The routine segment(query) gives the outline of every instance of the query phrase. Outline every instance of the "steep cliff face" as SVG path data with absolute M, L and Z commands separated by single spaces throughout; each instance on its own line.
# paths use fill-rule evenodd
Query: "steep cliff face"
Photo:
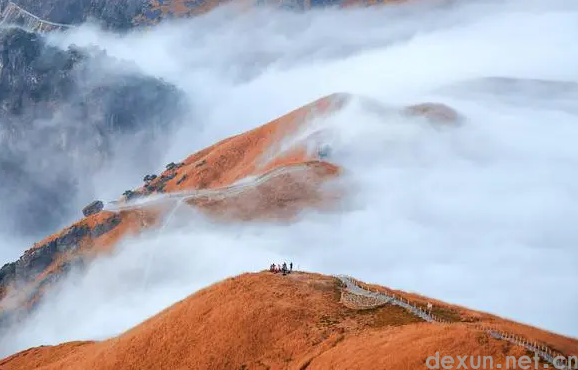
M 1 218 L 12 222 L 5 226 L 30 235 L 45 233 L 58 225 L 70 210 L 71 202 L 81 177 L 102 167 L 114 154 L 114 143 L 123 140 L 123 135 L 141 135 L 141 157 L 145 162 L 154 158 L 155 152 L 147 147 L 154 140 L 161 140 L 163 132 L 167 132 L 182 110 L 181 93 L 174 87 L 160 80 L 142 75 L 123 62 L 108 57 L 104 51 L 83 49 L 74 47 L 64 51 L 48 45 L 42 36 L 19 29 L 6 29 L 0 34 L 0 144 L 3 149 L 0 155 L 0 175 L 3 179 L 3 185 L 0 189 L 0 201 L 3 205 L 0 214 Z

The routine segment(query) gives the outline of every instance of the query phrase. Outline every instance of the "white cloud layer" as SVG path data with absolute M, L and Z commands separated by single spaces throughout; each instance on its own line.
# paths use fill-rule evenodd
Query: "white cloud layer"
M 262 10 L 238 14 L 223 8 L 200 18 L 163 25 L 150 31 L 120 36 L 104 33 L 88 25 L 52 41 L 57 44 L 100 45 L 114 56 L 135 62 L 143 71 L 166 79 L 184 89 L 196 109 L 166 149 L 166 162 L 179 160 L 219 139 L 250 129 L 325 94 L 342 91 L 363 95 L 390 107 L 435 100 L 452 106 L 467 118 L 459 128 L 438 130 L 421 120 L 375 114 L 358 103 L 319 125 L 330 132 L 336 161 L 348 170 L 343 181 L 353 189 L 341 212 L 327 214 L 309 212 L 293 225 L 261 224 L 218 225 L 184 208 L 160 234 L 155 231 L 124 243 L 113 256 L 103 257 L 82 274 L 73 274 L 57 291 L 52 292 L 34 316 L 0 342 L 0 355 L 32 346 L 81 339 L 103 339 L 122 332 L 201 287 L 233 274 L 267 268 L 272 261 L 290 260 L 302 269 L 327 273 L 346 273 L 374 283 L 409 290 L 496 314 L 572 336 L 578 336 L 578 246 L 578 151 L 575 144 L 578 138 L 578 52 L 571 48 L 578 33 L 578 4 L 558 1 L 481 2 L 443 8 L 374 8 L 347 12 L 331 10 L 294 14 Z M 110 173 L 94 186 L 104 195 L 115 175 Z M 511 80 L 487 79 L 497 75 Z

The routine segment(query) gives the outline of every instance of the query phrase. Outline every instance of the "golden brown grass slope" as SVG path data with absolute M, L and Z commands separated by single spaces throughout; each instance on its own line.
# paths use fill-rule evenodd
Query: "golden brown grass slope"
M 331 163 L 318 161 L 315 151 L 308 150 L 303 142 L 294 142 L 280 150 L 281 144 L 290 140 L 313 120 L 332 113 L 342 108 L 350 99 L 349 94 L 334 94 L 322 98 L 252 130 L 223 140 L 190 156 L 173 168 L 165 170 L 155 180 L 133 191 L 137 194 L 144 196 L 159 192 L 168 193 L 204 189 L 218 189 L 232 185 L 235 181 L 251 176 L 260 176 L 276 170 L 301 166 L 303 171 L 282 174 L 234 196 L 225 199 L 201 198 L 187 203 L 205 211 L 208 215 L 222 219 L 246 220 L 257 219 L 290 218 L 296 216 L 303 208 L 320 206 L 329 199 L 318 189 L 323 181 L 339 174 L 339 168 Z M 163 216 L 169 209 L 165 205 L 113 212 L 105 211 L 85 217 L 59 232 L 47 237 L 26 251 L 23 258 L 31 257 L 41 249 L 50 247 L 50 242 L 63 237 L 72 230 L 79 229 L 87 230 L 73 247 L 57 252 L 48 266 L 24 286 L 14 287 L 12 283 L 4 284 L 0 281 L 0 310 L 17 309 L 23 306 L 31 306 L 51 284 L 47 284 L 53 274 L 57 274 L 71 261 L 111 250 L 124 237 L 136 234 L 149 227 L 158 225 Z M 107 227 L 107 232 L 95 234 L 96 227 Z M 155 190 L 147 190 L 147 186 Z
M 221 221 L 290 220 L 298 216 L 301 211 L 308 208 L 322 209 L 333 206 L 342 194 L 340 189 L 322 187 L 327 180 L 340 174 L 341 168 L 335 164 L 319 158 L 316 146 L 318 138 L 304 135 L 312 122 L 335 113 L 347 106 L 354 98 L 345 93 L 336 93 L 321 98 L 254 129 L 225 139 L 195 153 L 164 171 L 155 179 L 134 190 L 134 194 L 144 197 L 152 194 L 202 190 L 223 191 L 241 179 L 262 177 L 266 180 L 227 197 L 205 196 L 188 200 L 188 204 Z M 32 307 L 52 285 L 66 268 L 76 261 L 89 259 L 98 254 L 112 250 L 117 243 L 127 236 L 139 234 L 142 230 L 159 225 L 172 203 L 115 212 L 104 211 L 83 218 L 63 230 L 44 239 L 25 252 L 23 259 L 32 259 L 37 254 L 49 249 L 53 241 L 66 238 L 69 233 L 76 233 L 78 240 L 60 248 L 50 256 L 50 263 L 37 274 L 16 286 L 15 282 L 0 282 L 0 312 Z M 432 122 L 455 122 L 459 116 L 452 109 L 440 104 L 425 103 L 400 109 L 400 113 L 423 116 Z M 278 175 L 268 177 L 272 172 Z M 81 234 L 74 230 L 84 230 Z M 118 202 L 123 205 L 124 198 Z
M 171 18 L 185 18 L 192 17 L 207 13 L 220 6 L 226 4 L 234 4 L 240 9 L 250 9 L 256 6 L 267 4 L 279 7 L 281 2 L 274 0 L 256 1 L 258 0 L 154 0 L 148 1 L 148 14 L 139 15 L 134 19 L 134 23 L 140 25 L 152 25 L 157 24 L 164 19 Z M 375 6 L 412 1 L 421 1 L 419 0 L 373 0 L 369 1 L 353 0 L 342 0 L 324 4 L 307 0 L 300 2 L 296 0 L 292 0 L 283 4 L 292 3 L 297 7 L 306 10 L 317 8 L 321 8 L 325 5 L 332 5 L 343 8 L 352 7 L 360 7 Z
M 293 273 L 286 276 L 262 272 L 233 277 L 206 288 L 177 303 L 120 336 L 101 342 L 77 342 L 34 348 L 18 353 L 0 361 L 0 370 L 57 369 L 297 369 L 426 369 L 425 360 L 439 351 L 441 356 L 492 356 L 495 364 L 500 363 L 505 368 L 506 356 L 521 356 L 527 354 L 523 349 L 493 338 L 467 323 L 441 325 L 422 322 L 401 308 L 388 305 L 372 309 L 359 310 L 348 308 L 340 302 L 341 290 L 339 282 L 332 277 L 306 273 Z M 578 341 L 549 333 L 550 342 L 567 343 L 568 349 L 578 353 Z M 528 327 L 515 323 L 506 322 L 521 330 Z M 503 321 L 496 317 L 491 317 L 494 322 Z

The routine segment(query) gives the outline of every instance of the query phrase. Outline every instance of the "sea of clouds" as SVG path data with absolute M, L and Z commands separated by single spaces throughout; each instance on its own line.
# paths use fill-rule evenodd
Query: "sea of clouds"
M 349 274 L 366 281 L 412 291 L 576 337 L 578 333 L 578 228 L 578 151 L 575 144 L 578 139 L 578 52 L 570 47 L 578 34 L 578 2 L 510 0 L 477 2 L 448 6 L 417 5 L 340 11 L 330 9 L 299 14 L 268 9 L 245 11 L 225 7 L 191 20 L 169 22 L 153 29 L 121 35 L 104 32 L 89 24 L 50 39 L 54 45 L 97 45 L 115 57 L 132 61 L 147 74 L 163 78 L 185 91 L 195 109 L 165 147 L 164 162 L 176 161 L 220 139 L 251 129 L 333 91 L 362 96 L 338 114 L 315 123 L 313 130 L 323 130 L 333 149 L 332 160 L 347 169 L 341 181 L 350 191 L 337 212 L 306 212 L 291 225 L 271 223 L 218 224 L 183 206 L 163 227 L 122 243 L 113 255 L 100 258 L 85 271 L 73 274 L 49 295 L 33 316 L 0 340 L 0 356 L 32 346 L 84 339 L 103 339 L 120 333 L 206 285 L 235 274 L 267 268 L 271 262 L 292 261 L 299 269 L 334 274 Z M 389 108 L 429 101 L 442 102 L 456 109 L 464 119 L 458 127 L 436 128 L 424 120 L 387 113 Z M 94 181 L 95 192 L 107 200 L 123 190 L 129 180 L 113 168 L 102 172 Z M 385 110 L 369 109 L 365 97 L 378 102 Z M 1 257 L 7 261 L 16 257 L 13 249 Z

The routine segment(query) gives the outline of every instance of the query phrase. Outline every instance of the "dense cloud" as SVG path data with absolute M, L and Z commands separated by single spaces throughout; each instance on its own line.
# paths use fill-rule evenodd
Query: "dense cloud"
M 0 175 L 3 180 L 0 190 L 0 226 L 0 231 L 10 230 L 25 236 L 40 236 L 52 232 L 78 213 L 78 202 L 89 201 L 94 194 L 89 179 L 99 170 L 127 154 L 124 150 L 130 148 L 132 157 L 137 156 L 138 160 L 130 160 L 131 166 L 137 171 L 152 165 L 158 165 L 157 151 L 150 144 L 165 137 L 180 115 L 182 97 L 176 88 L 159 79 L 142 75 L 134 65 L 109 57 L 106 52 L 95 47 L 77 47 L 73 45 L 63 49 L 48 45 L 43 37 L 17 28 L 3 30 L 0 36 L 0 62 L 2 66 L 0 78 Z
M 331 10 L 297 14 L 261 10 L 238 14 L 232 9 L 221 9 L 201 18 L 164 25 L 149 32 L 114 35 L 89 26 L 51 40 L 58 47 L 97 45 L 115 58 L 134 61 L 140 70 L 179 86 L 196 105 L 194 114 L 181 126 L 164 152 L 164 161 L 177 160 L 217 140 L 250 129 L 325 94 L 343 90 L 377 100 L 385 109 L 369 109 L 362 99 L 340 114 L 315 124 L 311 129 L 325 131 L 334 149 L 334 160 L 348 170 L 340 181 L 351 190 L 337 213 L 306 212 L 294 225 L 261 224 L 221 225 L 209 222 L 190 209 L 182 208 L 165 228 L 125 242 L 114 255 L 101 258 L 84 273 L 74 274 L 40 306 L 34 317 L 15 330 L 2 344 L 5 354 L 29 346 L 75 339 L 102 338 L 117 334 L 208 283 L 236 273 L 264 269 L 273 261 L 291 260 L 302 269 L 332 273 L 346 273 L 376 283 L 414 291 L 574 336 L 578 335 L 578 322 L 575 314 L 578 250 L 577 150 L 578 116 L 576 109 L 578 53 L 567 49 L 578 30 L 578 5 L 555 1 L 547 2 L 484 2 L 441 8 L 375 8 L 343 12 Z M 386 109 L 426 101 L 444 102 L 458 110 L 465 119 L 458 128 L 435 129 L 423 120 L 399 117 Z M 114 180 L 116 172 L 110 171 L 103 179 Z

